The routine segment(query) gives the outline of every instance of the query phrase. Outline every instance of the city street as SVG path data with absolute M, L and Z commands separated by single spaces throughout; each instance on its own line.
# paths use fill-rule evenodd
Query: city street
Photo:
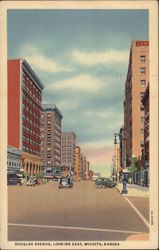
M 112 189 L 96 189 L 94 182 L 88 181 L 82 181 L 74 183 L 73 189 L 58 189 L 58 183 L 49 183 L 34 187 L 18 186 L 8 186 L 8 241 L 35 240 L 65 241 L 84 240 L 127 240 L 130 236 L 142 234 L 146 234 L 150 231 L 142 218 L 143 217 L 148 220 L 149 201 L 148 197 L 143 200 L 145 206 L 141 206 L 141 199 L 130 198 L 130 200 L 142 215 L 143 216 L 140 216 L 137 212 L 116 188 Z

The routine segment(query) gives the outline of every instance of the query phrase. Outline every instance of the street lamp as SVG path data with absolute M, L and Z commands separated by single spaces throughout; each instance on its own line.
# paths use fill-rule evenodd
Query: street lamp
M 115 133 L 114 136 L 114 145 L 117 145 L 117 136 L 119 136 L 120 141 L 121 139 L 125 140 L 124 135 L 121 133 Z M 124 173 L 123 183 L 123 187 L 122 194 L 126 194 L 127 192 L 127 183 L 125 174 Z

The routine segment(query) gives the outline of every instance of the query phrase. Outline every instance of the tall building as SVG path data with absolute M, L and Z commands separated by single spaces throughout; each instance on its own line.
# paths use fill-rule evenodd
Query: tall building
M 41 172 L 41 158 L 40 154 L 41 140 L 41 120 L 42 98 L 42 91 L 44 86 L 38 77 L 29 65 L 24 59 L 9 59 L 8 62 L 8 146 L 14 147 L 16 149 L 21 151 L 22 165 L 23 169 L 27 174 L 32 176 Z
M 82 153 L 81 156 L 81 175 L 82 179 L 85 179 L 86 177 L 86 158 Z
M 41 151 L 42 161 L 43 167 L 57 167 L 57 168 L 61 167 L 61 127 L 62 115 L 58 108 L 54 105 L 50 104 L 44 104 L 42 107 L 41 126 L 42 124 L 41 133 Z
M 76 165 L 75 170 L 75 174 L 77 178 L 81 178 L 81 148 L 78 146 L 76 146 L 75 151 L 75 157 L 76 155 L 75 162 L 76 164 L 75 167 Z
M 126 160 L 128 165 L 132 156 L 136 157 L 141 160 L 141 154 L 144 143 L 144 107 L 141 101 L 145 91 L 145 89 L 149 81 L 149 41 L 132 41 L 130 53 L 128 70 L 127 75 L 125 86 L 125 90 L 124 113 L 124 130 L 126 141 L 125 145 L 126 149 Z
M 75 155 L 76 139 L 76 135 L 72 132 L 62 132 L 61 135 L 61 165 L 64 167 L 69 167 L 67 168 L 73 172 L 75 172 Z
M 89 178 L 89 161 L 86 161 L 86 180 L 90 179 Z

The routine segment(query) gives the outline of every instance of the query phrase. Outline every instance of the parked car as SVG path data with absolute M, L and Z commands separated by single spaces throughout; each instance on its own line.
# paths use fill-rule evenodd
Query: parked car
M 26 185 L 29 186 L 35 186 L 36 184 L 36 182 L 32 179 L 30 179 L 28 180 Z
M 73 187 L 73 183 L 70 177 L 61 177 L 59 183 L 59 189 L 64 188 L 72 188 Z
M 22 179 L 16 178 L 10 178 L 12 179 L 8 179 L 7 182 L 8 185 L 22 185 L 21 180 Z
M 116 186 L 116 183 L 111 180 L 112 179 L 106 178 L 97 178 L 95 182 L 96 188 L 112 188 Z
M 92 181 L 96 181 L 98 179 L 96 178 L 101 178 L 101 175 L 98 173 L 94 173 L 92 177 Z

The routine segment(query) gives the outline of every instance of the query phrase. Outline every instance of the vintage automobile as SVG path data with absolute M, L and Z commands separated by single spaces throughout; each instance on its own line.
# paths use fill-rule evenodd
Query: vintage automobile
M 72 188 L 73 187 L 73 183 L 70 177 L 61 177 L 59 183 L 59 189 L 64 188 Z
M 32 179 L 30 179 L 28 180 L 26 185 L 29 186 L 35 186 L 36 184 L 36 182 Z
M 116 186 L 116 183 L 111 180 L 112 179 L 106 178 L 97 178 L 95 182 L 96 189 L 97 188 L 112 188 Z

